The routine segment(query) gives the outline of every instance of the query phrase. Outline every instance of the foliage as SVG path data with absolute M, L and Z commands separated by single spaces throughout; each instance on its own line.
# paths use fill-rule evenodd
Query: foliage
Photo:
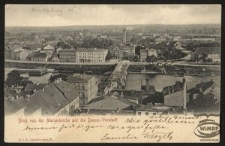
M 106 55 L 106 60 L 108 60 L 112 59 L 112 57 L 111 53 L 108 52 L 107 57 Z
M 114 44 L 113 40 L 102 38 L 95 38 L 88 36 L 89 37 L 85 37 L 84 40 L 83 45 L 82 43 L 81 47 L 88 48 L 101 48 L 105 49 Z
M 13 70 L 13 72 L 12 70 L 9 74 L 8 72 L 7 78 L 5 82 L 6 85 L 9 86 L 13 86 L 20 85 L 23 78 L 21 77 L 18 71 Z
M 68 49 L 71 48 L 70 45 L 69 45 L 62 41 L 61 41 L 57 43 L 56 48 L 60 48 L 60 47 L 64 49 Z
M 146 61 L 149 62 L 156 62 L 157 61 L 157 57 L 154 55 L 150 56 L 147 56 Z

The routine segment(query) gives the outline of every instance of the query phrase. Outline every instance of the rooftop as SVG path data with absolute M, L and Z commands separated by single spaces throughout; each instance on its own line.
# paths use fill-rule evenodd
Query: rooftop
M 90 75 L 86 75 L 85 73 L 85 75 L 79 74 L 74 74 L 76 75 L 69 76 L 67 80 L 68 83 L 86 83 L 87 82 L 95 76 Z
M 54 47 L 51 45 L 48 44 L 42 48 L 45 50 L 54 50 Z
M 221 48 L 219 47 L 198 47 L 197 49 L 196 47 L 195 54 L 201 55 L 200 54 L 204 53 L 209 54 L 221 54 Z
M 211 80 L 211 81 L 206 82 L 202 82 L 198 84 L 193 88 L 190 89 L 186 92 L 191 93 L 199 93 L 200 91 L 200 87 L 202 89 L 202 93 L 203 92 L 213 85 L 214 83 L 215 82 Z
M 107 97 L 109 98 L 105 98 L 101 100 L 99 100 L 95 102 L 90 103 L 88 106 L 89 109 L 100 110 L 122 110 L 134 105 L 130 104 L 127 103 L 130 101 L 126 102 L 122 101 L 118 99 L 111 97 Z
M 74 86 L 63 81 L 62 81 L 58 83 L 56 82 L 46 86 L 43 90 L 40 90 L 38 91 L 29 98 L 29 102 L 26 108 L 25 109 L 25 113 L 28 114 L 28 115 L 33 113 L 39 109 L 42 109 L 42 113 L 43 115 L 48 114 L 53 115 L 60 111 L 63 108 L 68 104 L 72 102 L 74 99 L 78 98 L 78 94 L 76 90 L 75 91 Z
M 34 90 L 34 89 L 39 90 L 44 88 L 47 84 L 38 84 L 28 83 L 25 88 L 24 91 L 29 91 L 30 92 Z
M 6 115 L 10 115 L 13 114 L 26 107 L 27 103 L 28 102 L 23 99 L 19 98 L 14 100 L 13 101 L 8 99 L 4 101 L 4 107 L 5 113 Z
M 180 91 L 184 90 L 183 89 L 183 83 L 179 81 L 176 81 L 175 85 L 168 86 L 164 87 L 162 93 L 163 91 L 163 95 L 167 95 L 172 92 L 173 93 Z
M 47 54 L 45 53 L 35 52 L 37 53 L 33 54 L 33 57 L 39 57 L 46 58 L 47 56 Z
M 76 49 L 76 52 L 100 52 L 107 51 L 107 49 L 103 49 L 91 48 L 80 48 Z
M 77 50 L 73 49 L 61 49 L 60 52 L 75 52 Z

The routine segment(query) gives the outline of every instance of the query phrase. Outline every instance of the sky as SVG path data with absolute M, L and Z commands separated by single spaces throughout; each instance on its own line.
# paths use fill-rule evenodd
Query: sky
M 167 5 L 150 5 L 152 4 L 144 5 L 90 5 L 31 5 L 25 4 L 21 5 L 17 4 L 6 4 L 5 7 L 5 26 L 61 26 L 84 25 L 121 25 L 144 24 L 221 24 L 221 5 L 202 5 L 194 5 L 190 4 L 182 5 L 175 4 Z

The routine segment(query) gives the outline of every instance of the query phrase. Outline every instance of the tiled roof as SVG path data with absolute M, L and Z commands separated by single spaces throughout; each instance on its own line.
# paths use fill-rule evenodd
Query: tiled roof
M 182 83 L 178 81 L 177 81 L 175 85 L 169 86 L 164 87 L 163 90 L 163 95 L 168 95 L 170 91 L 171 93 L 173 90 L 173 93 L 180 91 L 184 90 L 183 89 L 183 83 Z
M 122 110 L 127 108 L 133 105 L 124 102 L 112 97 L 108 97 L 98 101 L 90 103 L 88 106 L 89 109 L 100 110 Z
M 87 82 L 92 78 L 95 76 L 88 75 L 84 74 L 86 75 L 73 75 L 68 77 L 67 82 L 70 83 L 83 83 Z
M 190 89 L 186 92 L 191 93 L 198 93 L 201 91 L 198 89 L 202 88 L 203 92 L 213 85 L 214 83 L 214 81 L 209 81 L 207 82 L 202 82 L 198 84 L 193 88 Z
M 103 49 L 89 48 L 85 48 L 81 49 L 83 48 L 79 48 L 75 50 L 77 51 L 75 52 L 100 52 L 107 51 L 107 49 Z
M 26 107 L 27 103 L 27 101 L 23 100 L 25 99 L 19 98 L 12 101 L 10 100 L 9 99 L 4 101 L 4 107 L 5 113 L 6 115 L 10 115 L 15 113 L 20 110 Z
M 42 114 L 55 114 L 76 98 L 78 97 L 78 93 L 77 92 L 74 88 L 74 86 L 67 83 L 63 81 L 62 81 L 58 83 L 54 83 L 49 85 L 44 88 L 44 91 L 42 90 L 37 91 L 35 94 L 30 97 L 29 103 L 25 109 L 25 113 L 28 114 L 28 115 L 33 113 L 37 110 L 41 108 L 42 108 Z
M 47 84 L 38 84 L 28 83 L 25 88 L 24 91 L 29 91 L 30 92 L 34 90 L 34 89 L 39 90 L 44 88 Z
M 61 49 L 60 52 L 76 52 L 76 50 L 74 49 Z
M 54 47 L 53 46 L 48 44 L 49 45 L 44 46 L 43 49 L 46 50 L 54 50 Z
M 140 99 L 142 96 L 142 91 L 128 90 L 124 91 L 123 92 L 123 98 L 128 99 Z

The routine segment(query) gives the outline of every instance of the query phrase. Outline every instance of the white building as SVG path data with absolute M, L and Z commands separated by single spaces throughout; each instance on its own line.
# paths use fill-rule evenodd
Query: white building
M 94 48 L 88 49 L 82 48 L 84 49 L 77 49 L 76 52 L 76 62 L 79 63 L 104 63 L 106 59 L 107 53 L 108 55 L 108 50 L 106 49 L 98 49 Z

